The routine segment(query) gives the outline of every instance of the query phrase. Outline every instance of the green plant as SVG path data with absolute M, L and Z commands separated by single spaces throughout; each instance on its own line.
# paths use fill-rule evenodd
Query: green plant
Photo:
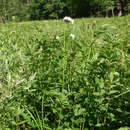
M 130 90 L 129 67 L 129 55 L 130 51 L 129 47 L 129 15 L 128 17 L 108 19 L 76 19 L 74 25 L 68 24 L 61 21 L 54 20 L 54 21 L 41 22 L 37 21 L 35 22 L 11 23 L 4 25 L 0 25 L 1 29 L 0 36 L 0 102 L 0 125 L 2 129 L 10 128 L 11 129 L 19 129 L 24 127 L 26 129 L 39 129 L 37 130 L 48 129 L 70 130 L 79 129 L 106 129 L 117 129 L 124 126 L 129 126 L 129 94 Z M 75 34 L 75 40 L 70 37 L 71 33 Z

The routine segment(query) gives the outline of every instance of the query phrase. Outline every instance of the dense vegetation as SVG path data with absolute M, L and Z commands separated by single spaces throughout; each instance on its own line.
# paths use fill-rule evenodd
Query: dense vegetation
M 130 58 L 130 16 L 127 17 L 106 19 L 84 19 L 76 20 L 73 26 L 71 24 L 56 20 L 53 21 L 31 22 L 0 24 L 0 130 L 54 130 L 113 130 L 122 127 L 130 127 Z M 70 34 L 74 34 L 75 38 L 70 37 Z
M 100 16 L 112 16 L 117 15 L 120 11 L 120 15 L 125 14 L 127 11 L 128 13 L 128 6 L 129 0 L 0 0 L 0 22 L 6 22 L 11 20 L 16 21 L 34 20 L 51 19 L 55 19 L 62 18 L 66 15 L 73 17 L 81 17 Z

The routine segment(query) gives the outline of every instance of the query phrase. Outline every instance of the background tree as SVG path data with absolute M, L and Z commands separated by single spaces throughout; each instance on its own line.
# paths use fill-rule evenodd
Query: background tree
M 117 3 L 118 7 L 118 11 L 119 9 L 118 16 L 121 16 L 128 13 L 129 9 L 129 5 L 130 1 L 128 0 L 118 0 L 118 5 Z
M 115 14 L 121 16 L 127 12 L 128 12 L 128 8 L 129 0 L 79 0 L 81 1 L 77 0 L 0 0 L 0 21 L 6 22 L 7 21 L 13 20 L 17 21 L 34 20 L 51 19 L 55 19 L 62 18 L 67 15 L 73 17 L 82 17 L 101 16 L 114 16 Z M 118 11 L 120 13 L 117 13 L 117 9 Z

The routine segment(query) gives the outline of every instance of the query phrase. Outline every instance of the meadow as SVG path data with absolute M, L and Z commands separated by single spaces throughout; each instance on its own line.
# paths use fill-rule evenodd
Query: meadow
M 5 24 L 0 24 L 0 130 L 118 130 L 116 129 L 128 130 L 130 126 L 130 16 L 127 16 L 119 18 L 88 18 L 76 19 L 73 25 L 70 23 L 66 23 L 61 20 L 38 21 L 14 23 L 12 22 Z M 71 33 L 76 37 L 70 37 Z

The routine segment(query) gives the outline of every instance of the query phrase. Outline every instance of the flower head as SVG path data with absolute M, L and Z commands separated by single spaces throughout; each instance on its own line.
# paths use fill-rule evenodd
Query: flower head
M 70 36 L 72 39 L 73 41 L 75 39 L 75 35 L 74 34 L 70 34 Z
M 60 38 L 59 36 L 58 36 L 56 36 L 56 40 L 58 40 L 59 42 Z
M 63 21 L 68 22 L 72 22 L 70 23 L 74 24 L 74 20 L 70 17 L 65 16 L 63 19 Z

